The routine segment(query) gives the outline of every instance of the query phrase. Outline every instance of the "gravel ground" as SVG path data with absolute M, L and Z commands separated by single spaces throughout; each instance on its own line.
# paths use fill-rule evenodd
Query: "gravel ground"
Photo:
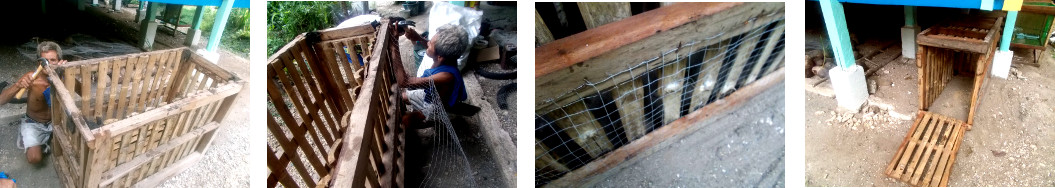
M 666 141 L 670 146 L 650 148 L 655 153 L 635 157 L 622 163 L 608 171 L 589 180 L 594 185 L 585 184 L 590 187 L 784 187 L 784 128 L 784 83 L 778 83 L 733 110 L 697 123 L 702 128 L 679 139 Z

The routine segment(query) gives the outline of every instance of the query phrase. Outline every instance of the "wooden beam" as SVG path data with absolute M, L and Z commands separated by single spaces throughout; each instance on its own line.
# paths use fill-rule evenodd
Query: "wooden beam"
M 614 22 L 631 16 L 631 14 L 629 2 L 578 2 L 577 4 L 587 29 L 592 29 L 608 23 Z
M 575 96 L 561 96 L 587 82 L 596 83 L 593 87 L 604 89 L 614 86 L 620 81 L 628 79 L 644 72 L 645 67 L 656 67 L 663 62 L 655 61 L 636 68 L 631 67 L 661 55 L 663 50 L 671 50 L 692 42 L 700 42 L 694 45 L 709 45 L 749 31 L 783 18 L 783 3 L 683 3 L 676 6 L 669 6 L 650 11 L 549 43 L 536 49 L 536 111 L 547 111 L 566 104 L 566 101 L 556 101 Z M 630 74 L 610 75 L 631 69 Z M 601 82 L 611 76 L 612 81 Z
M 624 146 L 619 148 L 588 164 L 565 175 L 559 179 L 550 182 L 546 187 L 567 187 L 580 186 L 582 182 L 593 176 L 603 173 L 609 169 L 615 167 L 622 162 L 638 156 L 646 149 L 657 145 L 665 141 L 684 137 L 685 133 L 694 131 L 702 127 L 696 124 L 696 123 L 718 114 L 722 114 L 737 107 L 742 103 L 752 98 L 761 92 L 777 84 L 783 83 L 784 77 L 784 69 L 782 68 L 774 73 L 766 76 L 748 85 L 720 100 L 695 111 Z
M 551 32 L 546 24 L 537 11 L 535 11 L 535 46 L 537 47 L 543 44 L 553 41 L 554 39 Z

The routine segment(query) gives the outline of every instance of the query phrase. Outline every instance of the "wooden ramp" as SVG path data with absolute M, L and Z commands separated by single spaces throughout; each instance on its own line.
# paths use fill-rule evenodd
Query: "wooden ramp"
M 919 111 L 911 128 L 885 172 L 888 176 L 914 186 L 947 186 L 949 175 L 956 158 L 956 154 L 962 142 L 966 127 L 966 123 L 960 120 L 925 111 Z

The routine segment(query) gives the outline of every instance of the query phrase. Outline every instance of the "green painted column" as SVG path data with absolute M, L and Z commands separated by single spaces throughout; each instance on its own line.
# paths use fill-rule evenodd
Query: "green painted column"
M 154 42 L 155 37 L 158 24 L 156 20 L 156 16 L 162 3 L 151 2 L 153 3 L 148 3 L 146 12 L 143 19 L 140 24 L 140 48 L 148 51 L 152 50 L 152 46 Z
M 905 25 L 908 26 L 916 26 L 916 7 L 914 6 L 904 6 L 905 21 Z
M 849 36 L 843 8 L 840 2 L 836 0 L 820 0 L 826 30 L 829 36 L 836 62 L 843 70 L 848 69 L 855 64 L 855 60 Z
M 213 27 L 210 33 L 209 42 L 205 50 L 212 52 L 216 52 L 216 48 L 217 48 L 221 41 L 222 34 L 226 25 L 231 9 L 232 9 L 234 0 L 223 0 L 221 6 L 218 8 Z
M 1009 51 L 1010 43 L 1012 39 L 1013 33 L 1017 19 L 1018 11 L 1008 11 L 1004 25 L 999 48 L 1000 51 Z
M 192 23 L 191 29 L 200 29 L 201 23 L 203 19 L 204 15 L 204 8 L 206 7 L 198 5 L 200 6 L 196 6 L 196 8 Z
M 193 48 L 195 44 L 197 44 L 200 39 L 201 33 L 200 27 L 204 16 L 204 12 L 205 6 L 196 6 L 195 12 L 192 23 L 191 27 L 188 31 L 187 37 L 185 40 L 185 45 Z

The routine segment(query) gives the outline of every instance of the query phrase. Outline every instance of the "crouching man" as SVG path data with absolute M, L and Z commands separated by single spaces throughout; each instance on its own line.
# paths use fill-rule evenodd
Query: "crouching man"
M 42 155 L 50 150 L 47 143 L 51 136 L 52 132 L 50 106 L 50 85 L 47 80 L 47 75 L 44 71 L 40 71 L 34 79 L 33 72 L 28 72 L 21 77 L 16 84 L 3 90 L 0 94 L 0 105 L 7 104 L 11 99 L 19 96 L 14 96 L 22 89 L 26 89 L 28 96 L 26 111 L 22 118 L 18 128 L 20 133 L 17 142 L 18 147 L 25 150 L 27 162 L 34 164 L 38 163 L 43 159 Z M 62 51 L 59 45 L 53 42 L 43 42 L 38 45 L 37 50 L 40 57 L 48 60 L 51 65 L 61 65 L 67 61 L 61 59 Z

